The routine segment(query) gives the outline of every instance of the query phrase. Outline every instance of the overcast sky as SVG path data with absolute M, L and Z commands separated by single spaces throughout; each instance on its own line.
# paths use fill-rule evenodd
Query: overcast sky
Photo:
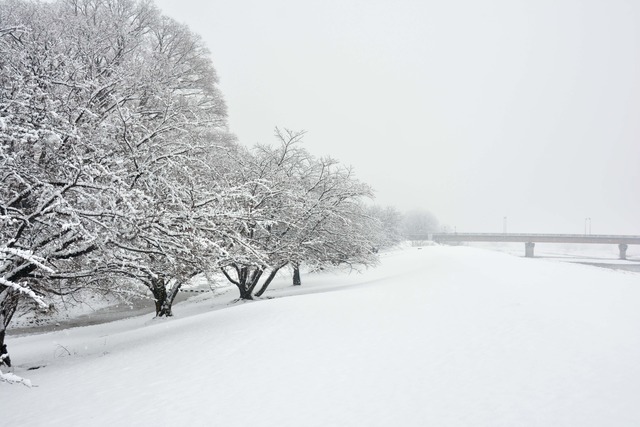
M 585 218 L 590 218 L 593 234 L 640 234 L 640 1 L 634 0 L 367 0 L 163 0 L 155 1 L 166 14 L 190 26 L 209 46 L 229 110 L 230 127 L 244 145 L 273 141 L 274 126 L 307 131 L 305 147 L 316 155 L 329 155 L 354 167 L 358 177 L 375 188 L 379 205 L 392 205 L 403 211 L 415 208 L 429 209 L 445 224 L 460 231 L 501 232 L 506 216 L 509 232 L 584 232 Z

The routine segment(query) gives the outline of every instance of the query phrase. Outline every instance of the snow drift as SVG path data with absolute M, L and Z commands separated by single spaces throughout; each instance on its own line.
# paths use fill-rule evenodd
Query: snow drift
M 385 255 L 380 266 L 360 274 L 343 275 L 327 273 L 307 277 L 301 290 L 280 286 L 266 294 L 277 298 L 233 305 L 223 310 L 209 311 L 216 301 L 199 299 L 175 306 L 175 318 L 157 321 L 144 316 L 107 324 L 9 339 L 16 374 L 30 379 L 36 388 L 0 384 L 3 426 L 84 425 L 351 426 L 471 426 L 628 426 L 640 424 L 640 367 L 640 309 L 640 275 L 528 258 L 465 247 L 410 248 Z

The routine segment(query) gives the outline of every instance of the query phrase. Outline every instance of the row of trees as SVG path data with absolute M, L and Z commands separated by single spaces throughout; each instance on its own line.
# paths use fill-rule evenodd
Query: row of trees
M 346 263 L 364 265 L 375 263 L 377 249 L 397 241 L 397 214 L 392 210 L 366 208 L 362 201 L 372 196 L 371 188 L 354 177 L 351 169 L 330 158 L 315 158 L 300 145 L 304 133 L 276 129 L 276 145 L 241 146 L 227 130 L 226 109 L 208 52 L 201 39 L 186 27 L 163 15 L 151 3 L 132 0 L 60 0 L 44 3 L 20 0 L 0 1 L 0 345 L 4 345 L 6 328 L 20 304 L 46 310 L 50 296 L 89 290 L 121 293 L 134 292 L 130 284 L 143 284 L 154 297 L 157 316 L 171 316 L 171 304 L 182 283 L 200 272 L 218 269 L 238 288 L 240 298 L 249 299 L 263 294 L 280 268 L 292 265 L 298 282 L 301 263 L 313 268 Z

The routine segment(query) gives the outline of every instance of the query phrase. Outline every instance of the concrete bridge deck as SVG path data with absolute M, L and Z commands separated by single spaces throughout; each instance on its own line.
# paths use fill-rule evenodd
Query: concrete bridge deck
M 626 259 L 626 252 L 629 244 L 640 244 L 640 236 L 632 235 L 613 235 L 573 234 L 545 234 L 523 233 L 433 233 L 435 234 L 410 236 L 410 240 L 432 240 L 439 243 L 485 242 L 521 242 L 525 243 L 525 256 L 530 257 L 534 257 L 534 251 L 535 243 L 571 243 L 594 244 L 614 244 L 618 245 L 620 253 L 620 259 Z

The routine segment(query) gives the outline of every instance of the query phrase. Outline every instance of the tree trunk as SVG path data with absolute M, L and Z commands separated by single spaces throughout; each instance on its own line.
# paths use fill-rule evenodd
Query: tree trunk
M 231 265 L 235 270 L 237 277 L 236 281 L 223 266 L 221 269 L 226 278 L 238 288 L 241 300 L 254 300 L 253 292 L 261 277 L 264 271 L 263 267 L 255 266 L 248 266 L 240 267 L 236 265 Z
M 245 300 L 253 300 L 253 296 L 251 290 L 247 289 L 246 283 L 239 285 L 238 287 L 240 294 L 240 299 Z
M 300 268 L 299 264 L 295 263 L 297 264 L 293 264 L 293 286 L 301 286 Z
M 265 281 L 260 289 L 256 294 L 257 297 L 260 297 L 265 292 L 277 273 L 282 267 L 282 266 L 273 269 L 270 274 Z
M 155 305 L 156 317 L 168 317 L 172 316 L 172 303 L 175 296 L 175 292 L 167 293 L 167 292 L 164 278 L 155 278 L 151 280 L 151 285 L 150 289 L 154 297 L 155 301 Z
M 9 356 L 6 344 L 4 343 L 6 328 L 7 327 L 1 326 L 0 333 L 0 366 L 5 365 L 9 367 L 11 367 L 11 360 Z
M 5 338 L 7 328 L 17 308 L 20 296 L 18 292 L 10 288 L 4 288 L 0 293 L 0 356 L 6 354 L 4 361 L 4 363 L 10 366 L 10 360 L 8 357 L 8 353 L 6 349 Z
M 169 312 L 171 312 L 173 303 L 182 285 L 182 282 L 180 282 L 176 281 L 172 287 L 169 293 L 168 292 L 167 302 L 169 306 Z

